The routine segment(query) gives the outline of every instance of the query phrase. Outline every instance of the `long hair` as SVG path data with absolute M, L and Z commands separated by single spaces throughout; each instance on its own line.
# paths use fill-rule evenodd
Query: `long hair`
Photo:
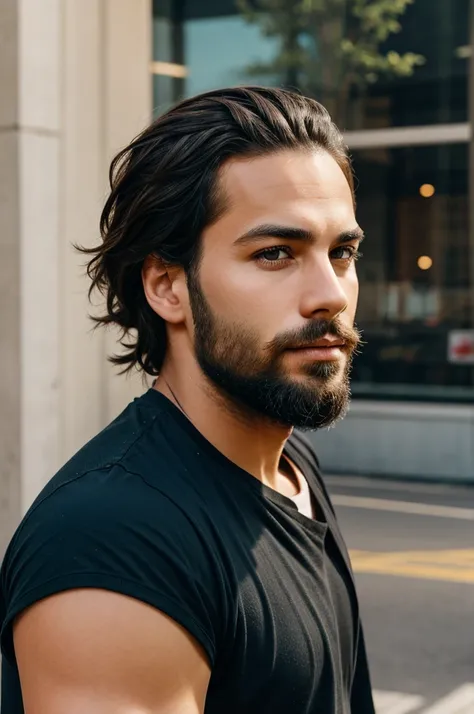
M 100 222 L 102 243 L 95 248 L 78 248 L 90 256 L 87 269 L 91 282 L 89 297 L 96 288 L 106 299 L 106 314 L 93 318 L 98 325 L 116 324 L 121 328 L 123 352 L 108 358 L 124 372 L 136 368 L 155 376 L 159 374 L 166 351 L 166 323 L 149 306 L 145 297 L 141 276 L 144 260 L 153 254 L 168 265 L 181 266 L 188 276 L 198 260 L 201 234 L 204 228 L 216 221 L 225 209 L 225 198 L 219 190 L 219 169 L 228 158 L 265 155 L 287 149 L 325 150 L 334 158 L 344 173 L 354 196 L 353 174 L 343 138 L 324 107 L 314 100 L 288 90 L 260 87 L 239 87 L 212 91 L 183 101 L 158 118 L 112 160 L 109 176 L 111 191 L 103 210 Z

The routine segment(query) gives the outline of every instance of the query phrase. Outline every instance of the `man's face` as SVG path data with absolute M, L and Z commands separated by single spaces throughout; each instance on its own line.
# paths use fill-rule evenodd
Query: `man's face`
M 262 416 L 281 425 L 312 429 L 330 425 L 345 412 L 349 397 L 349 374 L 351 357 L 360 340 L 354 324 L 358 290 L 355 261 L 362 235 L 355 218 L 351 192 L 344 174 L 332 157 L 324 152 L 308 153 L 288 150 L 280 153 L 253 159 L 239 159 L 228 162 L 221 173 L 221 186 L 229 206 L 223 216 L 203 232 L 200 264 L 188 277 L 189 296 L 194 326 L 194 347 L 197 360 L 206 377 L 243 413 Z

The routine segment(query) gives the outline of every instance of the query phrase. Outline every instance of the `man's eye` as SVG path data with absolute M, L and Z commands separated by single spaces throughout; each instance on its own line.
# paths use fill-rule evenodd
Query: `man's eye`
M 347 262 L 354 261 L 363 256 L 355 247 L 351 246 L 342 246 L 332 251 L 331 255 L 333 259 L 339 260 L 343 260 Z
M 273 247 L 260 252 L 256 257 L 260 261 L 265 263 L 277 263 L 285 260 L 290 258 L 291 256 L 288 249 L 284 247 L 280 247 L 276 246 L 278 247 Z

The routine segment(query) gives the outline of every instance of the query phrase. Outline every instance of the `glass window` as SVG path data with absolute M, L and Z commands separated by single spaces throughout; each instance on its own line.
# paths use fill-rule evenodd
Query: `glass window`
M 372 85 L 368 85 L 365 100 L 363 96 L 354 102 L 355 106 L 359 105 L 359 116 L 355 119 L 356 127 L 348 115 L 345 123 L 348 128 L 365 128 L 420 125 L 439 123 L 464 122 L 468 120 L 468 78 L 470 50 L 469 45 L 469 0 L 415 0 L 399 19 L 401 31 L 389 37 L 381 49 L 384 53 L 392 51 L 401 54 L 416 52 L 423 60 L 423 64 L 415 67 L 409 76 L 399 77 L 395 74 L 381 78 Z
M 272 62 L 278 45 L 276 38 L 263 38 L 258 27 L 249 25 L 241 16 L 234 16 L 187 20 L 184 25 L 184 40 L 186 56 L 186 63 L 189 68 L 189 73 L 185 85 L 185 94 L 189 96 L 223 86 L 248 84 L 252 82 L 256 84 L 271 84 L 277 81 L 278 77 L 256 76 L 249 77 L 248 67 L 252 64 Z
M 153 4 L 152 39 L 153 54 L 152 73 L 154 114 L 158 115 L 164 112 L 184 96 L 184 80 L 188 71 L 183 62 L 183 49 L 181 11 L 181 4 L 176 0 L 154 0 Z
M 474 365 L 469 363 L 474 357 L 474 303 L 469 271 L 470 259 L 468 208 L 468 148 L 466 144 L 363 150 L 354 152 L 354 164 L 358 186 L 358 218 L 368 237 L 359 271 L 361 286 L 358 320 L 367 344 L 354 364 L 354 396 L 397 396 L 417 398 L 474 399 Z
M 183 97 L 218 87 L 246 83 L 295 86 L 325 103 L 342 129 L 364 131 L 369 146 L 374 129 L 468 122 L 469 0 L 401 0 L 395 4 L 379 0 L 359 4 L 354 0 L 313 0 L 297 3 L 292 0 L 247 0 L 250 8 L 267 10 L 253 15 L 238 9 L 235 0 L 153 0 L 154 105 L 158 114 Z M 361 287 L 358 320 L 368 343 L 354 365 L 353 396 L 380 398 L 474 400 L 474 281 L 471 271 L 468 194 L 468 144 L 460 144 L 355 150 L 353 159 L 358 183 L 358 214 L 368 238 L 359 268 Z M 374 15 L 359 18 L 353 11 L 358 4 Z M 402 13 L 379 15 L 376 10 L 402 8 Z
M 155 80 L 155 106 L 165 106 L 175 99 L 219 86 L 248 83 L 297 86 L 305 93 L 317 98 L 329 108 L 336 122 L 346 130 L 379 128 L 468 121 L 467 81 L 469 62 L 468 13 L 469 0 L 404 0 L 389 4 L 384 0 L 373 0 L 365 5 L 365 15 L 357 16 L 355 0 L 326 0 L 322 2 L 297 3 L 290 0 L 246 0 L 249 8 L 266 8 L 266 12 L 254 13 L 239 11 L 234 0 L 154 0 L 155 59 L 184 64 L 187 74 L 184 82 Z M 400 12 L 386 9 L 400 7 Z

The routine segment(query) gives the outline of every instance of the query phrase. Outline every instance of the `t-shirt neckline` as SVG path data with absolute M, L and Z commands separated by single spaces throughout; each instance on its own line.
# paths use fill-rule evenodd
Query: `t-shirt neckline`
M 289 511 L 293 517 L 303 525 L 324 534 L 327 530 L 327 511 L 318 491 L 316 495 L 314 479 L 307 480 L 310 491 L 313 497 L 317 499 L 325 517 L 326 522 L 309 518 L 299 512 L 295 503 L 288 497 L 265 484 L 230 459 L 216 447 L 199 431 L 185 414 L 168 398 L 152 387 L 139 398 L 154 408 L 160 408 L 168 413 L 201 449 L 207 453 L 211 459 L 216 460 L 233 475 L 238 476 L 239 483 L 244 484 L 255 492 Z M 296 449 L 290 443 L 286 443 L 283 454 L 294 462 L 306 478 L 307 465 L 303 464 Z

